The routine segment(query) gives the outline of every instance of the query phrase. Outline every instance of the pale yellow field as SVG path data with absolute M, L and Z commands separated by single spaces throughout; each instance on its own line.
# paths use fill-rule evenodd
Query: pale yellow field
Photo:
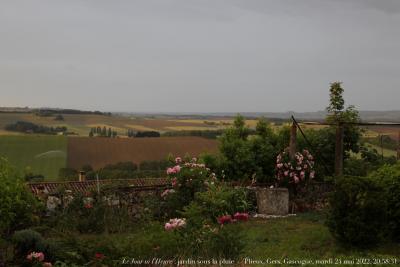
M 173 131 L 182 131 L 187 130 L 185 131 L 196 130 L 215 130 L 219 128 L 215 127 L 209 127 L 203 126 L 205 127 L 187 126 L 172 126 L 170 127 L 166 127 L 166 129 Z
M 134 130 L 141 131 L 157 131 L 157 129 L 148 127 L 142 125 L 134 124 L 126 124 L 125 126 Z
M 168 120 L 172 122 L 189 123 L 202 125 L 209 126 L 214 126 L 224 128 L 228 127 L 232 125 L 233 125 L 234 119 L 180 119 L 175 120 Z M 246 125 L 249 127 L 254 128 L 257 124 L 258 120 L 246 120 Z

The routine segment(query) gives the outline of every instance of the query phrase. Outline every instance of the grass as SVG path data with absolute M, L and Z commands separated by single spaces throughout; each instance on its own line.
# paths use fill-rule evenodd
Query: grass
M 356 264 L 345 264 L 345 262 L 352 263 L 353 260 L 362 258 L 371 260 L 382 259 L 390 259 L 399 258 L 400 244 L 386 243 L 372 249 L 364 250 L 353 248 L 343 247 L 336 243 L 328 229 L 324 224 L 324 214 L 320 213 L 304 213 L 294 217 L 262 220 L 264 219 L 253 219 L 243 224 L 244 233 L 242 239 L 245 243 L 245 247 L 236 264 L 223 265 L 226 266 L 288 266 L 283 260 L 292 260 L 303 261 L 312 260 L 315 264 L 292 264 L 291 266 L 309 266 L 358 265 Z M 153 251 L 152 253 L 152 248 L 161 246 L 161 254 L 168 248 L 168 235 L 161 233 L 164 231 L 161 225 L 149 225 L 142 227 L 135 227 L 127 233 L 121 234 L 81 235 L 76 236 L 77 239 L 94 244 L 100 248 L 105 244 L 130 244 L 131 254 L 126 256 L 144 259 L 149 256 L 162 258 L 164 256 Z M 317 261 L 329 261 L 330 258 L 333 263 L 329 264 L 318 263 Z M 248 261 L 245 265 L 245 259 L 254 261 L 251 265 Z M 334 264 L 339 262 L 339 259 L 343 264 Z M 273 260 L 277 264 L 271 264 Z M 130 250 L 125 250 L 128 254 Z M 270 264 L 265 264 L 269 260 Z M 259 263 L 263 260 L 263 264 Z M 281 262 L 279 265 L 277 261 Z
M 23 136 L 0 136 L 0 156 L 7 158 L 18 170 L 22 170 L 36 174 L 43 174 L 47 180 L 54 180 L 58 175 L 59 169 L 66 166 L 67 146 L 67 138 L 63 136 L 46 136 L 27 135 Z
M 301 260 L 321 260 L 336 259 L 349 260 L 357 258 L 381 259 L 399 257 L 400 244 L 385 243 L 376 248 L 366 250 L 362 250 L 354 248 L 345 248 L 336 243 L 328 229 L 324 224 L 324 215 L 319 213 L 306 213 L 295 217 L 265 220 L 251 220 L 245 230 L 246 238 L 246 247 L 243 257 L 258 260 L 262 260 L 273 259 L 283 261 L 284 259 Z

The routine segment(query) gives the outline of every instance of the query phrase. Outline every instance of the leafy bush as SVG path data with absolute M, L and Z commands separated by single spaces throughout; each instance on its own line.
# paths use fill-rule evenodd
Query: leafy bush
M 39 221 L 39 217 L 37 216 L 41 210 L 41 205 L 27 189 L 24 182 L 5 159 L 0 157 L 0 219 L 0 236 L 11 234 L 13 231 L 26 228 Z
M 389 234 L 392 239 L 396 241 L 400 241 L 400 162 L 395 165 L 385 165 L 377 170 L 377 171 L 370 174 L 371 179 L 375 179 L 381 183 L 385 191 L 384 195 L 386 199 L 387 205 L 387 212 L 388 226 Z
M 24 260 L 29 253 L 34 251 L 37 252 L 43 252 L 47 261 L 53 261 L 55 260 L 58 248 L 55 244 L 49 241 L 44 239 L 41 234 L 35 231 L 28 229 L 15 232 L 12 238 L 12 242 L 14 246 L 15 252 L 15 259 L 19 259 Z
M 344 243 L 361 247 L 366 246 L 373 246 L 379 242 L 385 230 L 386 216 L 385 209 L 386 205 L 383 193 L 383 189 L 376 182 L 371 179 L 358 177 L 344 177 L 337 181 L 334 192 L 332 194 L 329 201 L 330 207 L 327 223 L 330 230 L 336 239 Z
M 193 201 L 197 192 L 203 192 L 207 190 L 208 186 L 213 184 L 216 180 L 215 174 L 210 172 L 210 168 L 206 168 L 205 164 L 197 163 L 197 159 L 193 158 L 190 162 L 185 162 L 179 156 L 176 160 L 176 165 L 167 169 L 167 173 L 171 182 L 173 189 L 172 191 L 165 191 L 163 195 L 166 199 L 166 207 L 165 209 L 168 216 L 177 216 L 177 211 L 181 210 L 192 201 Z
M 200 192 L 196 194 L 194 203 L 197 203 L 202 209 L 202 217 L 207 218 L 212 221 L 216 222 L 216 220 L 219 216 L 229 214 L 234 214 L 237 212 L 244 212 L 250 210 L 250 204 L 248 200 L 248 193 L 246 189 L 242 188 L 233 188 L 223 184 L 218 185 L 214 185 L 210 186 L 208 190 L 204 192 Z

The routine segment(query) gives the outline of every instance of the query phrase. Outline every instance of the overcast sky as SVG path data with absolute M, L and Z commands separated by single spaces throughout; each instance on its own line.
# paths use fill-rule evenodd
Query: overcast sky
M 329 83 L 342 80 L 347 102 L 363 110 L 399 109 L 400 87 L 400 0 L 164 0 L 25 0 L 0 0 L 0 106 L 58 107 L 110 111 L 153 112 L 186 112 L 311 111 L 322 110 L 327 106 Z

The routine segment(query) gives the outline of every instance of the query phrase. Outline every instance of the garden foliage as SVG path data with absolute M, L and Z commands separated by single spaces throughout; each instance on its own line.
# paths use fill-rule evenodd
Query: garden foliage
M 383 188 L 377 182 L 372 179 L 363 177 L 344 177 L 337 181 L 335 189 L 330 198 L 330 208 L 327 223 L 330 230 L 337 240 L 343 243 L 363 247 L 374 246 L 380 241 L 384 234 L 386 225 L 386 203 Z

